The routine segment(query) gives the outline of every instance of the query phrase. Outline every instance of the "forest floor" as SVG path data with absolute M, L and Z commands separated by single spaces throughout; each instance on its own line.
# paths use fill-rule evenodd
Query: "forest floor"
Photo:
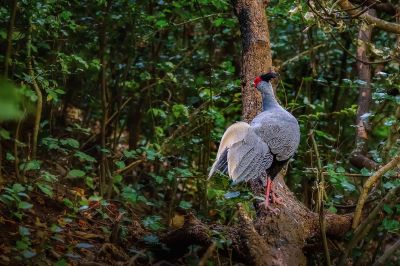
M 28 264 L 39 265 L 102 265 L 93 262 L 111 265 L 135 265 L 143 256 L 147 256 L 142 249 L 145 245 L 142 239 L 148 233 L 142 227 L 133 213 L 122 212 L 121 204 L 114 201 L 89 201 L 88 207 L 77 209 L 72 206 L 65 206 L 86 197 L 84 189 L 76 187 L 71 190 L 62 189 L 61 185 L 55 196 L 51 198 L 41 192 L 33 191 L 26 194 L 32 207 L 23 211 L 15 210 L 6 206 L 0 202 L 0 265 L 24 265 Z M 123 241 L 119 236 L 123 234 Z

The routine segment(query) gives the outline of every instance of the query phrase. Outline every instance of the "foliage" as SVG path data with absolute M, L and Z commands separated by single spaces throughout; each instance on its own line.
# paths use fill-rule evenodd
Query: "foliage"
M 247 211 L 254 214 L 254 204 L 261 196 L 251 194 L 245 185 L 232 186 L 224 175 L 207 181 L 207 172 L 216 153 L 218 142 L 227 126 L 241 118 L 240 69 L 240 31 L 229 1 L 215 0 L 187 1 L 92 1 L 84 5 L 76 1 L 19 0 L 13 31 L 8 37 L 13 1 L 2 1 L 0 8 L 0 62 L 9 66 L 7 77 L 0 79 L 0 182 L 0 207 L 9 208 L 9 214 L 20 222 L 27 216 L 32 215 L 36 203 L 31 200 L 32 195 L 41 194 L 48 202 L 57 201 L 65 208 L 69 219 L 77 219 L 89 212 L 94 216 L 122 226 L 117 234 L 122 240 L 129 239 L 129 225 L 136 219 L 146 232 L 128 245 L 131 250 L 144 248 L 136 255 L 150 264 L 154 256 L 149 248 L 160 244 L 160 236 L 173 225 L 173 219 L 192 212 L 205 221 L 226 224 L 236 222 L 235 209 L 239 201 Z M 354 56 L 357 43 L 358 23 L 348 23 L 342 19 L 334 26 L 320 19 L 306 3 L 289 1 L 271 1 L 267 10 L 274 63 L 282 76 L 276 91 L 281 103 L 299 119 L 302 135 L 301 144 L 295 159 L 290 162 L 287 174 L 287 184 L 311 209 L 315 208 L 316 159 L 308 134 L 312 128 L 315 135 L 327 182 L 326 204 L 330 211 L 344 212 L 342 206 L 355 204 L 363 182 L 373 171 L 354 167 L 347 161 L 354 147 L 358 87 L 364 83 L 357 75 Z M 400 79 L 398 61 L 394 60 L 374 67 L 372 87 L 372 108 L 363 118 L 369 129 L 368 156 L 381 165 L 399 153 Z M 374 221 L 376 227 L 367 237 L 378 254 L 384 250 L 373 238 L 384 233 L 387 240 L 399 234 L 399 202 L 385 205 L 382 215 Z M 48 247 L 36 250 L 31 230 L 21 225 L 14 233 L 20 237 L 11 241 L 17 251 L 12 259 L 24 260 L 46 256 Z M 394 55 L 394 36 L 377 30 L 370 45 L 373 60 L 386 59 Z M 33 89 L 36 82 L 43 94 L 43 113 L 40 123 L 38 158 L 32 156 L 33 123 L 38 96 Z M 379 199 L 391 188 L 399 185 L 393 178 L 399 173 L 392 171 L 387 174 L 374 192 L 374 198 Z M 64 265 L 77 258 L 74 245 L 62 251 L 55 265 Z M 48 223 L 51 237 L 59 243 L 65 240 L 58 231 L 67 225 Z M 214 235 L 217 248 L 229 249 L 231 242 L 226 236 Z M 192 246 L 188 250 L 188 261 L 198 264 L 197 248 Z M 7 38 L 11 40 L 11 57 L 6 60 Z M 110 238 L 114 229 L 105 226 L 100 230 Z M 26 61 L 31 59 L 34 76 L 28 69 Z

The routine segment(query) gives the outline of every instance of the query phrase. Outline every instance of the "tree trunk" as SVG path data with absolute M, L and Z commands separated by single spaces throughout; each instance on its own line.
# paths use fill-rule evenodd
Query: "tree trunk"
M 360 28 L 358 36 L 357 59 L 358 59 L 357 63 L 358 79 L 364 82 L 359 85 L 358 107 L 356 117 L 356 146 L 350 158 L 350 162 L 355 166 L 360 168 L 365 167 L 371 169 L 377 169 L 378 164 L 373 161 L 366 156 L 368 135 L 367 131 L 368 117 L 368 113 L 370 109 L 371 97 L 371 65 L 364 62 L 368 62 L 368 44 L 371 40 L 372 30 L 373 26 L 363 23 Z M 376 16 L 376 11 L 372 9 L 367 12 L 372 16 Z
M 7 78 L 9 73 L 9 68 L 10 62 L 12 55 L 12 38 L 14 30 L 14 27 L 17 9 L 17 0 L 13 0 L 11 3 L 11 10 L 9 24 L 7 32 L 7 42 L 5 55 L 4 60 L 4 77 Z
M 253 82 L 256 77 L 271 70 L 272 64 L 272 60 L 269 37 L 268 24 L 265 12 L 265 5 L 264 1 L 244 0 L 233 1 L 235 13 L 238 18 L 240 26 L 240 30 L 242 35 L 242 47 L 241 70 L 242 98 L 243 108 L 242 113 L 244 121 L 249 122 L 254 118 L 261 109 L 261 96 L 253 86 Z
M 242 38 L 242 66 L 241 71 L 243 112 L 242 114 L 245 121 L 249 122 L 258 114 L 261 109 L 261 95 L 257 92 L 252 85 L 254 78 L 262 73 L 270 70 L 272 65 L 271 53 L 268 24 L 265 12 L 265 4 L 263 1 L 245 0 L 239 0 L 233 2 L 235 11 L 239 21 Z M 304 222 L 303 215 L 307 215 L 305 207 L 300 204 L 292 195 L 284 195 L 278 194 L 284 199 L 286 207 L 281 209 L 279 215 L 271 215 L 260 209 L 258 211 L 258 216 L 254 223 L 255 228 L 254 235 L 264 238 L 261 245 L 260 241 L 249 241 L 250 250 L 257 249 L 261 250 L 260 254 L 263 259 L 255 258 L 252 262 L 258 265 L 305 265 L 306 263 L 302 250 L 303 244 L 305 239 L 304 234 Z M 263 195 L 263 185 L 259 182 L 255 181 L 251 183 L 252 191 L 257 195 Z M 275 181 L 280 187 L 279 191 L 290 193 L 282 178 Z

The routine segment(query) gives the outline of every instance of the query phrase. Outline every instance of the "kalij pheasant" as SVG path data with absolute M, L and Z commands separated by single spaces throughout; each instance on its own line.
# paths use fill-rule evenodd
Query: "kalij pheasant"
M 270 80 L 278 76 L 276 73 L 271 72 L 255 78 L 254 85 L 262 95 L 262 112 L 255 117 L 250 124 L 243 122 L 238 122 L 230 126 L 225 132 L 221 140 L 216 159 L 209 173 L 209 177 L 213 176 L 217 171 L 226 174 L 236 183 L 253 179 L 262 179 L 265 186 L 265 201 L 262 203 L 266 209 L 270 209 L 270 202 L 277 204 L 279 199 L 272 190 L 273 188 L 272 182 L 276 176 L 296 151 L 300 140 L 300 132 L 298 123 L 295 117 L 283 108 L 276 100 Z

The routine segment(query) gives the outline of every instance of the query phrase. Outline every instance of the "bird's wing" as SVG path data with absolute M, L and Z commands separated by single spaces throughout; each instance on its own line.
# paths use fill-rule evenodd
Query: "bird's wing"
M 284 161 L 290 159 L 294 154 L 299 144 L 300 138 L 300 132 L 298 123 L 296 119 L 289 114 L 290 113 L 285 112 L 285 116 L 273 116 L 269 114 L 263 115 L 265 116 L 260 116 L 259 120 L 263 119 L 261 123 L 256 120 L 255 123 L 252 123 L 254 130 L 257 134 L 268 146 L 273 154 L 276 155 L 276 159 L 279 161 Z
M 255 178 L 260 178 L 266 174 L 266 170 L 270 167 L 273 161 L 273 157 L 268 146 L 254 131 L 248 123 L 240 122 L 229 127 L 222 138 L 216 161 L 215 162 L 210 172 L 210 177 L 218 170 L 222 172 L 228 172 L 230 178 L 236 183 L 249 180 Z

